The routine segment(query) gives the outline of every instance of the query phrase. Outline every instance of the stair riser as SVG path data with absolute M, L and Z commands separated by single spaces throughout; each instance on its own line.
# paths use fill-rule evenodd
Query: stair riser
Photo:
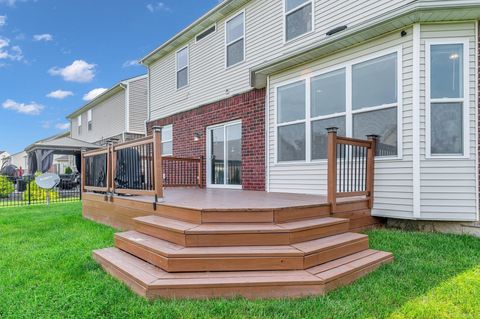
M 161 239 L 180 245 L 186 246 L 186 239 L 185 234 L 166 229 L 145 224 L 137 222 L 135 227 L 136 231 Z
M 368 249 L 368 239 L 364 239 L 352 242 L 326 250 L 304 256 L 274 256 L 270 257 L 258 256 L 216 257 L 205 257 L 201 258 L 189 257 L 167 257 L 157 252 L 152 251 L 136 243 L 116 237 L 115 242 L 116 247 L 152 264 L 168 272 L 186 272 L 209 271 L 239 271 L 262 270 L 299 270 L 308 268 Z

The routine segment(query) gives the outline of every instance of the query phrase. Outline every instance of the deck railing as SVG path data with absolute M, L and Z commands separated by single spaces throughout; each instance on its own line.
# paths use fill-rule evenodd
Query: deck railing
M 377 137 L 373 135 L 368 136 L 368 140 L 364 140 L 337 136 L 337 128 L 328 128 L 328 177 L 327 186 L 328 200 L 332 206 L 332 210 L 336 211 L 337 202 L 339 198 L 361 196 L 365 196 L 368 200 L 370 209 L 373 204 L 374 170 L 374 161 Z
M 156 128 L 151 136 L 120 144 L 114 145 L 110 144 L 104 148 L 88 152 L 82 153 L 82 191 L 110 192 L 119 194 L 146 195 L 163 198 L 163 187 L 177 187 L 202 186 L 202 158 L 186 158 L 167 156 L 162 156 L 161 130 Z

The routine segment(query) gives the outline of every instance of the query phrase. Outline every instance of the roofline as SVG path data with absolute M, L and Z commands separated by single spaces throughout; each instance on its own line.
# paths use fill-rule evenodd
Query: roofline
M 91 144 L 91 146 L 87 147 L 87 146 L 84 148 L 89 148 L 94 149 L 99 147 L 94 144 L 77 139 L 76 139 L 69 136 L 66 133 L 59 135 L 58 138 L 63 137 L 69 138 L 69 139 L 77 141 L 84 143 Z M 59 146 L 50 146 L 49 148 L 53 150 L 58 150 L 73 151 L 77 150 L 77 148 L 66 146 L 65 147 Z M 43 141 L 47 141 L 50 139 L 46 139 L 38 141 L 37 141 L 31 144 L 23 150 L 27 153 L 34 149 L 35 149 L 37 143 L 41 143 Z
M 161 45 L 149 53 L 138 62 L 144 65 L 148 65 L 157 59 L 151 59 L 155 54 L 160 51 L 191 30 L 197 25 L 203 22 L 209 17 L 221 9 L 230 6 L 236 0 L 223 0 L 217 5 L 185 28 L 172 37 Z

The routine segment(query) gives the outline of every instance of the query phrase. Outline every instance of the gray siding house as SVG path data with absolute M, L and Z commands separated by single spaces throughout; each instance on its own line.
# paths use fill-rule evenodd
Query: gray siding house
M 123 142 L 145 136 L 145 122 L 147 118 L 147 75 L 143 75 L 137 77 L 122 81 L 111 88 L 88 103 L 67 116 L 71 124 L 71 137 L 80 140 L 100 145 L 104 145 L 108 139 L 112 139 L 118 142 Z

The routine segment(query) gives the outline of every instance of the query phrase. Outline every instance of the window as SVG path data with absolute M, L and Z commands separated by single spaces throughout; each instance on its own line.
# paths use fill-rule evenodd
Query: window
M 170 156 L 173 155 L 173 127 L 172 125 L 168 125 L 163 127 L 161 132 L 162 136 L 162 155 L 166 156 Z
M 217 24 L 213 25 L 201 33 L 196 36 L 196 42 L 198 42 L 205 38 L 216 31 L 216 25 Z
M 235 65 L 244 61 L 245 55 L 245 13 L 243 12 L 227 21 L 226 22 L 226 66 L 227 68 Z
M 427 91 L 428 106 L 427 121 L 429 128 L 427 128 L 427 156 L 464 156 L 466 147 L 465 132 L 466 128 L 465 115 L 466 111 L 465 107 L 468 94 L 465 93 L 465 84 L 468 80 L 468 73 L 465 69 L 468 64 L 464 53 L 468 51 L 466 42 L 464 43 L 427 43 L 427 77 L 429 84 Z
M 277 134 L 278 138 L 278 161 L 296 161 L 305 160 L 306 156 L 306 135 L 305 131 L 306 125 L 305 121 L 306 115 L 306 81 L 300 81 L 285 86 L 279 87 L 277 91 L 277 112 L 278 130 Z
M 88 110 L 87 117 L 87 121 L 88 131 L 91 131 L 92 129 L 92 110 L 90 110 L 92 109 Z
M 336 70 L 308 75 L 303 79 L 289 84 L 281 85 L 276 88 L 277 155 L 278 162 L 323 160 L 327 158 L 327 127 L 337 127 L 339 135 L 366 139 L 367 135 L 375 134 L 380 136 L 377 152 L 377 156 L 392 157 L 397 157 L 399 152 L 398 95 L 399 82 L 398 78 L 398 51 L 358 63 L 348 63 L 343 67 Z
M 188 86 L 189 80 L 189 60 L 188 53 L 189 55 L 188 47 L 185 47 L 177 52 L 176 55 L 176 69 L 177 67 L 176 75 L 177 89 L 180 89 L 184 87 Z
M 309 32 L 313 30 L 313 0 L 284 0 L 285 12 L 285 39 L 287 42 Z
M 397 116 L 398 96 L 397 53 L 387 55 L 354 65 L 352 68 L 352 91 L 353 137 L 365 139 L 367 135 L 378 135 L 377 156 L 394 156 L 398 155 L 398 137 Z
M 77 118 L 77 123 L 78 135 L 81 135 L 82 127 L 82 118 L 80 114 Z

